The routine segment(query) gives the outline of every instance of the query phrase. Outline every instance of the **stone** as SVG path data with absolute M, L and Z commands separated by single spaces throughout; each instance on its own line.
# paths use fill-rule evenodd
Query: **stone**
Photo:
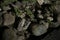
M 24 26 L 26 20 L 24 19 L 22 19 L 19 23 L 17 29 L 18 31 L 22 31 L 23 30 L 23 26 Z
M 45 33 L 47 30 L 45 30 L 44 26 L 40 25 L 40 28 L 38 25 L 34 25 L 34 28 L 33 26 L 32 31 L 33 35 L 38 36 L 39 36 Z
M 32 31 L 33 35 L 37 36 L 41 36 L 43 34 L 47 32 L 48 26 L 50 24 L 46 23 L 43 23 L 45 24 L 39 24 L 41 25 L 37 24 L 33 25 L 32 27 Z
M 43 15 L 42 16 L 41 14 L 37 16 L 42 19 L 44 18 Z
M 3 33 L 3 40 L 17 40 L 17 36 L 15 31 L 10 28 L 9 29 L 5 29 Z
M 27 30 L 27 29 L 31 23 L 32 22 L 28 20 L 27 19 L 23 28 L 23 30 Z
M 44 0 L 38 0 L 36 1 L 40 4 L 38 5 L 42 5 L 44 2 Z
M 10 13 L 6 13 L 5 15 L 4 13 L 4 21 L 3 25 L 7 25 L 6 26 L 13 24 L 15 21 L 15 16 Z
M 53 17 L 48 17 L 46 18 L 50 21 L 53 21 Z
M 38 10 L 38 13 L 41 14 L 41 10 Z

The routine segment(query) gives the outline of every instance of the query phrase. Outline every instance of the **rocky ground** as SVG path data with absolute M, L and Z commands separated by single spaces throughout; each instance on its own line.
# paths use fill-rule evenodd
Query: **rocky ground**
M 39 40 L 51 40 L 52 36 L 50 39 L 49 37 L 51 36 L 49 35 L 54 35 L 54 33 L 57 34 L 60 32 L 55 33 L 54 29 L 55 31 L 55 29 L 58 30 L 59 30 L 60 26 L 59 28 L 60 22 L 60 1 L 58 0 L 1 0 L 0 3 L 0 38 L 1 36 L 0 40 L 34 40 L 32 39 L 36 40 L 34 39 Z M 48 37 L 49 39 L 47 39 Z M 54 38 L 53 40 L 55 40 Z

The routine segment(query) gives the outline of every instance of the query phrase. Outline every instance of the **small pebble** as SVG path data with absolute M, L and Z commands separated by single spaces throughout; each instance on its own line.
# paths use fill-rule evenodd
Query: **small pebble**
M 48 20 L 53 21 L 53 18 L 51 17 L 47 17 Z

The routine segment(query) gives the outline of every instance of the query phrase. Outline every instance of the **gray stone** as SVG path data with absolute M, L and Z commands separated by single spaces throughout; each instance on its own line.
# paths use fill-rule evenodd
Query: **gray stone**
M 20 31 L 24 30 L 23 29 L 23 25 L 24 26 L 26 20 L 24 19 L 23 19 L 19 22 L 17 30 Z
M 17 40 L 17 36 L 15 31 L 10 28 L 5 30 L 4 31 L 3 36 L 3 40 Z
M 2 25 L 7 25 L 5 26 L 13 24 L 15 21 L 15 16 L 10 13 L 6 13 L 5 15 L 4 13 L 4 24 Z
M 23 30 L 26 30 L 29 26 L 31 23 L 32 22 L 28 20 L 27 19 L 23 28 Z
M 38 5 L 42 5 L 44 2 L 44 0 L 38 0 L 36 1 L 40 4 Z
M 33 25 L 32 27 L 32 31 L 33 35 L 38 36 L 39 36 L 47 32 L 48 26 L 50 24 L 47 23 L 43 23 L 45 24 L 39 24 L 41 25 L 37 24 Z

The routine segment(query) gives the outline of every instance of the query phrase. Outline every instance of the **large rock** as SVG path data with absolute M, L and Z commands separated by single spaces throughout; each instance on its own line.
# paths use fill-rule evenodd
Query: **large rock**
M 7 25 L 5 26 L 13 24 L 15 21 L 15 16 L 10 13 L 9 14 L 7 13 L 5 14 L 4 15 L 4 24 L 2 25 Z
M 3 40 L 17 40 L 17 36 L 15 31 L 10 28 L 9 29 L 5 29 L 3 35 Z
M 32 31 L 33 35 L 38 36 L 39 36 L 47 32 L 48 26 L 50 24 L 46 23 L 42 23 L 44 24 L 39 24 L 41 25 L 37 24 L 33 25 L 32 27 Z

